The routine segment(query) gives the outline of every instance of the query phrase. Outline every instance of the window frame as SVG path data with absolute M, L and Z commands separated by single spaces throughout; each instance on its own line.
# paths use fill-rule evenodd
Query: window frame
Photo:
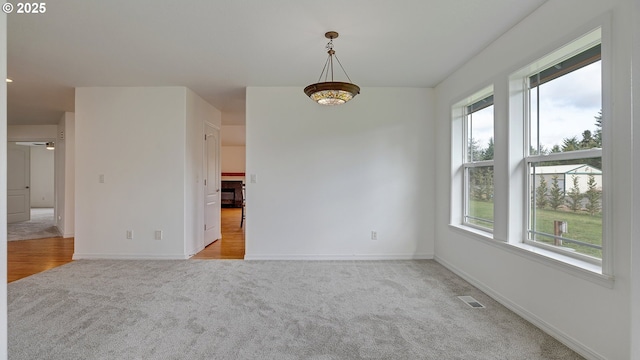
M 495 218 L 491 220 L 478 218 L 477 219 L 484 222 L 491 222 L 492 228 L 481 226 L 468 221 L 469 216 L 468 212 L 470 203 L 469 180 L 470 182 L 469 170 L 472 168 L 486 167 L 490 166 L 495 169 L 494 163 L 496 159 L 488 160 L 476 160 L 468 158 L 469 150 L 469 127 L 468 122 L 469 116 L 476 112 L 484 109 L 493 105 L 493 126 L 495 126 L 495 112 L 493 87 L 489 87 L 475 93 L 467 102 L 460 103 L 455 106 L 462 108 L 462 161 L 461 165 L 462 171 L 462 202 L 461 225 L 473 228 L 486 233 L 493 234 L 493 226 L 495 223 Z M 475 109 L 471 110 L 469 109 L 484 101 L 485 103 L 490 97 L 490 103 L 480 105 Z M 495 133 L 493 133 L 491 138 L 495 139 Z M 495 216 L 495 203 L 493 213 Z
M 530 246 L 552 252 L 564 256 L 598 266 L 604 276 L 611 274 L 612 265 L 611 252 L 612 247 L 611 232 L 609 228 L 610 206 L 607 194 L 609 193 L 610 162 L 607 157 L 608 131 L 608 121 L 602 123 L 602 148 L 596 148 L 539 155 L 540 144 L 536 143 L 536 154 L 532 154 L 531 123 L 530 79 L 537 74 L 561 62 L 566 61 L 596 46 L 600 46 L 600 58 L 579 67 L 585 66 L 599 60 L 601 61 L 602 81 L 601 86 L 602 100 L 602 116 L 609 118 L 609 95 L 607 55 L 606 51 L 607 47 L 603 34 L 603 25 L 591 31 L 559 48 L 522 70 L 511 75 L 511 80 L 519 77 L 522 85 L 523 117 L 523 150 L 522 169 L 524 173 L 524 179 L 522 203 L 524 211 L 523 218 L 521 243 Z M 568 251 L 530 239 L 531 227 L 530 221 L 532 214 L 532 185 L 531 168 L 532 164 L 551 161 L 570 160 L 577 160 L 598 157 L 602 159 L 602 223 L 602 255 L 600 259 L 584 254 Z M 563 76 L 566 73 L 560 73 L 547 81 Z M 535 129 L 538 134 L 541 129 Z
M 523 57 L 511 68 L 485 79 L 484 86 L 471 85 L 466 92 L 450 102 L 450 157 L 449 228 L 464 237 L 558 270 L 607 288 L 613 288 L 615 283 L 614 268 L 614 230 L 612 226 L 612 169 L 614 165 L 610 139 L 614 120 L 612 110 L 612 51 L 611 16 L 602 16 L 542 46 L 535 45 L 536 50 Z M 526 210 L 528 206 L 528 165 L 524 158 L 529 155 L 532 161 L 549 159 L 543 156 L 534 159 L 525 144 L 529 129 L 525 129 L 526 89 L 524 79 L 563 57 L 568 58 L 584 49 L 594 42 L 594 37 L 601 46 L 602 115 L 606 120 L 602 125 L 602 141 L 605 146 L 602 150 L 602 172 L 603 192 L 602 199 L 602 264 L 596 264 L 525 243 L 528 226 Z M 463 181 L 464 143 L 464 107 L 480 99 L 484 90 L 485 94 L 494 93 L 494 144 L 496 152 L 494 159 L 494 187 L 501 189 L 494 194 L 494 228 L 492 233 L 463 224 L 463 193 L 465 185 Z

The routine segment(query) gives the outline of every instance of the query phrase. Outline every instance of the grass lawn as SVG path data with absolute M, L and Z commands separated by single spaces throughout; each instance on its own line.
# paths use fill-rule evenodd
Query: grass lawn
M 562 221 L 566 221 L 568 225 L 568 232 L 563 234 L 563 237 L 580 241 L 600 246 L 602 245 L 602 216 L 598 215 L 592 216 L 581 212 L 576 213 L 568 211 L 557 211 L 546 209 L 536 209 L 536 227 L 535 231 L 553 234 L 554 220 Z M 469 214 L 471 216 L 484 219 L 493 219 L 493 203 L 482 201 L 471 201 L 470 205 Z M 564 242 L 563 246 L 574 250 L 579 253 L 601 258 L 603 253 L 600 249 L 596 249 L 581 245 Z M 536 241 L 550 244 L 554 244 L 554 238 L 538 235 Z M 492 228 L 491 224 L 481 222 L 469 221 L 480 226 Z

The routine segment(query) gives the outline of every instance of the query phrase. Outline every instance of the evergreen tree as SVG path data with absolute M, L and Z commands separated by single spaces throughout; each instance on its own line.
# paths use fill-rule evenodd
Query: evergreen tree
M 579 150 L 580 150 L 580 145 L 578 140 L 576 136 L 574 136 L 570 138 L 563 138 L 562 151 L 565 152 Z
M 478 161 L 482 159 L 482 155 L 483 151 L 480 147 L 480 146 L 477 140 L 473 138 L 470 138 L 468 143 L 467 150 L 467 156 L 469 161 Z
M 581 207 L 581 200 L 584 195 L 580 192 L 578 180 L 578 176 L 572 175 L 572 181 L 573 185 L 571 189 L 567 195 L 568 197 L 567 202 L 569 207 L 572 211 L 577 212 Z
M 547 193 L 548 189 L 546 180 L 545 180 L 544 176 L 540 176 L 540 181 L 539 185 L 536 190 L 536 207 L 540 209 L 544 209 L 547 205 L 548 204 Z
M 585 198 L 588 200 L 585 206 L 590 215 L 594 215 L 600 212 L 600 207 L 601 191 L 596 188 L 597 184 L 594 175 L 589 174 L 587 183 L 588 189 L 585 194 Z
M 592 136 L 592 134 L 590 130 L 585 130 L 582 134 L 582 139 L 579 144 L 581 149 L 588 149 L 592 148 L 597 147 L 597 145 L 596 141 Z
M 564 196 L 562 191 L 559 186 L 558 180 L 558 176 L 554 175 L 552 178 L 552 182 L 550 191 L 549 202 L 548 200 L 549 205 L 553 210 L 557 210 L 564 202 Z
M 488 145 L 486 149 L 482 150 L 482 160 L 493 160 L 494 156 L 494 141 L 492 136 L 489 140 Z
M 480 185 L 480 191 L 482 200 L 488 201 L 492 201 L 493 195 L 493 167 L 490 168 L 482 169 L 483 176 L 482 177 L 482 183 L 478 185 Z
M 484 175 L 479 167 L 470 169 L 470 176 L 469 181 L 471 199 L 475 200 L 482 200 L 482 187 L 481 185 L 484 181 Z
M 602 119 L 603 121 L 602 114 L 602 110 L 600 110 L 598 114 L 594 117 L 596 121 L 595 125 L 597 129 L 595 130 L 594 137 L 595 142 L 596 146 L 594 147 L 602 148 Z

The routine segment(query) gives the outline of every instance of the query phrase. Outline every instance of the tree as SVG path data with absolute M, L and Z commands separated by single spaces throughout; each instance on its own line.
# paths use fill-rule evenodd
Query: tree
M 483 200 L 488 201 L 492 201 L 493 195 L 493 167 L 490 168 L 482 169 L 483 176 L 482 177 L 482 182 L 480 185 L 480 189 L 481 195 Z
M 579 186 L 578 177 L 572 174 L 572 181 L 573 185 L 567 195 L 569 199 L 566 199 L 570 209 L 576 213 L 581 207 L 581 201 L 584 195 L 580 191 Z
M 595 125 L 597 129 L 595 130 L 594 137 L 595 142 L 596 146 L 594 147 L 602 148 L 602 119 L 603 121 L 602 114 L 602 110 L 600 110 L 598 114 L 594 117 L 596 121 Z
M 592 134 L 590 130 L 585 130 L 582 134 L 582 139 L 579 144 L 581 149 L 588 149 L 592 148 L 597 147 L 597 145 L 596 141 L 592 136 Z
M 562 191 L 559 186 L 558 178 L 557 174 L 552 177 L 552 182 L 550 192 L 549 201 L 549 205 L 553 210 L 557 210 L 564 202 L 564 196 Z
M 493 160 L 494 156 L 494 141 L 492 136 L 489 140 L 488 145 L 486 149 L 482 150 L 482 160 Z
M 493 172 L 492 168 L 477 167 L 470 169 L 470 194 L 473 200 L 486 201 L 491 201 L 493 197 Z
M 540 183 L 536 190 L 536 204 L 537 208 L 541 209 L 545 208 L 548 202 L 547 196 L 548 186 L 547 188 L 547 183 L 544 177 L 545 176 L 540 176 Z
M 585 206 L 590 215 L 594 215 L 600 212 L 600 207 L 601 191 L 596 188 L 597 184 L 594 175 L 589 174 L 587 183 L 588 189 L 584 196 L 588 200 Z
M 480 146 L 477 140 L 473 138 L 470 138 L 468 144 L 467 150 L 467 154 L 469 161 L 477 161 L 481 160 L 483 151 L 480 147 Z
M 576 136 L 574 136 L 570 138 L 564 138 L 563 140 L 562 151 L 565 152 L 571 151 L 580 150 L 580 145 Z

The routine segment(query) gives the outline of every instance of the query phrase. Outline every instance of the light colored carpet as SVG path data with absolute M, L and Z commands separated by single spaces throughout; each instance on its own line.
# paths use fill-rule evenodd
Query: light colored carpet
M 31 208 L 31 219 L 28 221 L 19 222 L 7 224 L 7 237 L 8 241 L 57 237 L 61 235 L 55 226 L 54 215 L 54 208 Z
M 75 262 L 8 284 L 9 359 L 318 359 L 582 359 L 577 354 L 491 299 L 434 261 L 222 261 L 200 260 L 170 261 L 130 261 L 87 260 Z M 471 295 L 487 307 L 482 309 L 473 309 L 458 299 L 458 295 Z

